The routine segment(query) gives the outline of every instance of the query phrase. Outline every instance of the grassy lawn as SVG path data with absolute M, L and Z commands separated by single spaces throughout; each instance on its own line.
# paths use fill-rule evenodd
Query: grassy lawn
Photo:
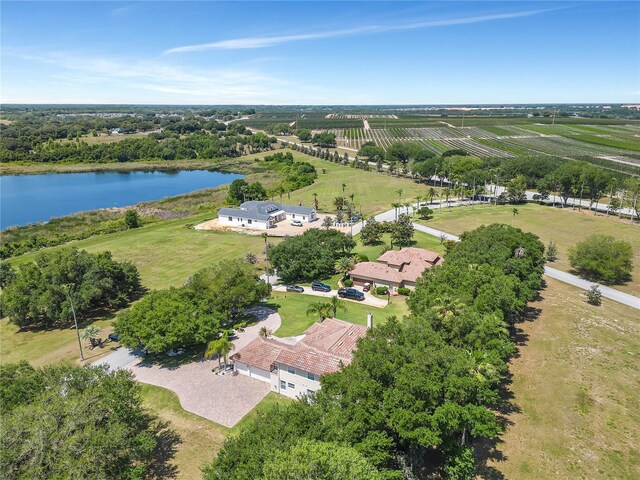
M 640 295 L 640 226 L 627 221 L 601 214 L 594 216 L 593 212 L 548 207 L 530 203 L 518 207 L 519 214 L 514 217 L 512 213 L 513 206 L 483 206 L 443 209 L 441 213 L 436 211 L 434 219 L 421 223 L 450 233 L 457 234 L 474 229 L 484 224 L 497 223 L 505 223 L 533 233 L 539 236 L 546 246 L 550 240 L 556 241 L 558 248 L 558 260 L 549 266 L 565 271 L 570 271 L 571 267 L 568 260 L 568 249 L 587 235 L 598 234 L 610 235 L 616 238 L 630 242 L 634 252 L 634 268 L 632 281 L 624 285 L 618 285 L 613 287 L 631 294 Z
M 512 360 L 510 370 L 513 375 L 512 391 L 519 410 L 507 417 L 511 423 L 497 447 L 507 459 L 491 463 L 507 478 L 519 480 L 549 478 L 640 479 L 640 451 L 637 447 L 640 441 L 640 410 L 637 405 L 640 394 L 640 326 L 637 311 L 605 299 L 601 307 L 588 306 L 579 290 L 549 278 L 547 288 L 542 293 L 543 299 L 531 305 L 542 310 L 540 316 L 533 321 L 521 324 L 522 334 L 526 341 L 520 348 L 519 355 Z
M 297 335 L 301 334 L 319 318 L 313 315 L 307 317 L 306 312 L 310 304 L 318 302 L 325 302 L 329 299 L 310 295 L 292 293 L 274 292 L 271 298 L 266 305 L 278 311 L 282 319 L 282 324 L 275 334 L 281 337 Z M 384 323 L 388 317 L 395 315 L 400 318 L 408 313 L 405 298 L 400 296 L 391 298 L 391 304 L 383 308 L 379 308 L 345 300 L 346 311 L 338 310 L 336 315 L 339 319 L 366 326 L 367 314 L 371 312 L 374 316 L 374 324 L 378 325 Z
M 308 206 L 313 205 L 314 200 L 313 193 L 318 194 L 319 208 L 321 212 L 335 213 L 333 202 L 334 198 L 342 195 L 342 183 L 346 184 L 345 191 L 345 197 L 354 194 L 354 201 L 359 212 L 360 206 L 364 215 L 383 212 L 390 209 L 392 203 L 400 200 L 397 190 L 402 189 L 402 201 L 406 202 L 414 199 L 419 195 L 425 198 L 430 186 L 417 183 L 412 180 L 369 171 L 360 170 L 301 154 L 293 151 L 294 157 L 307 161 L 315 166 L 318 173 L 318 178 L 314 184 L 290 193 L 290 199 L 287 195 L 283 196 L 283 203 L 297 204 L 301 202 Z
M 11 363 L 26 360 L 35 367 L 58 362 L 71 363 L 79 361 L 79 353 L 75 328 L 28 331 L 19 331 L 18 327 L 9 323 L 7 318 L 3 318 L 0 322 L 0 363 Z M 115 345 L 109 341 L 105 341 L 102 348 L 97 348 L 89 351 L 83 341 L 84 354 L 88 364 L 111 352 Z M 85 325 L 81 325 L 81 329 L 90 324 L 101 328 L 100 336 L 104 341 L 112 330 L 111 323 L 113 316 L 109 315 L 95 320 Z
M 140 271 L 143 285 L 151 289 L 166 288 L 170 286 L 181 286 L 188 277 L 199 269 L 226 258 L 243 257 L 248 251 L 259 255 L 263 248 L 263 240 L 258 236 L 222 232 L 193 230 L 190 226 L 212 217 L 208 214 L 159 222 L 142 228 L 95 237 L 66 244 L 92 252 L 111 251 L 115 259 L 121 261 L 127 260 L 133 262 Z M 18 257 L 10 262 L 15 265 L 32 260 L 36 253 Z
M 238 434 L 254 421 L 254 420 L 259 413 L 267 412 L 275 406 L 278 405 L 286 405 L 293 402 L 294 400 L 283 395 L 273 392 L 269 392 L 257 406 L 246 415 L 234 426 L 230 430 L 231 434 Z

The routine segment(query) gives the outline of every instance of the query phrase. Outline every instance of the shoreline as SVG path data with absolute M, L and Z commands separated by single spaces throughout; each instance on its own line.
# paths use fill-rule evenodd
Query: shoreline
M 146 171 L 176 171 L 183 170 L 190 171 L 199 170 L 218 171 L 224 173 L 248 174 L 247 164 L 254 159 L 244 156 L 232 158 L 205 160 L 143 160 L 132 162 L 86 163 L 66 163 L 50 164 L 28 163 L 12 163 L 0 164 L 0 176 L 35 175 L 61 173 L 92 173 Z

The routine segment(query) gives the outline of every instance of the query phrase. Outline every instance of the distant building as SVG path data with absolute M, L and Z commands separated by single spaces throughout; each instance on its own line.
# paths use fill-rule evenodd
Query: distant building
M 392 289 L 403 287 L 414 288 L 417 280 L 425 270 L 441 264 L 445 261 L 438 253 L 424 249 L 408 247 L 398 251 L 392 250 L 386 252 L 378 258 L 376 262 L 363 262 L 357 263 L 354 269 L 349 274 L 355 285 L 361 286 L 368 282 L 378 286 L 386 286 Z
M 311 222 L 316 220 L 316 210 L 308 207 L 287 205 L 274 202 L 262 201 L 248 201 L 243 203 L 237 208 L 231 208 L 223 207 L 218 212 L 218 218 L 219 224 L 224 226 L 245 227 L 256 229 L 266 229 L 275 227 L 277 223 L 286 220 L 298 220 L 304 223 Z
M 332 318 L 328 318 L 321 322 L 315 323 L 305 331 L 303 338 L 295 343 L 288 343 L 272 338 L 267 339 L 259 337 L 230 357 L 234 362 L 234 369 L 239 373 L 271 384 L 272 391 L 294 398 L 314 393 L 320 389 L 320 376 L 335 372 L 343 365 L 348 365 L 352 359 L 352 354 L 356 347 L 357 340 L 365 336 L 368 327 L 372 327 L 373 317 L 369 315 L 367 327 Z

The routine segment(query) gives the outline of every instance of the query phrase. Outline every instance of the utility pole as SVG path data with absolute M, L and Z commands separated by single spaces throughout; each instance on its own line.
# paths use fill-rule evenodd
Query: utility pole
M 77 338 L 78 343 L 79 347 L 81 361 L 85 360 L 82 347 L 77 319 L 75 309 L 71 295 L 70 291 L 71 289 L 69 284 L 64 284 L 62 290 L 66 295 L 70 304 L 72 311 Z

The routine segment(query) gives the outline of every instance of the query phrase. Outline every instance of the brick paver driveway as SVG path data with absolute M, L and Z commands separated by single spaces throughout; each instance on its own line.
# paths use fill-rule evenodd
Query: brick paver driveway
M 270 384 L 241 375 L 216 375 L 211 371 L 218 364 L 217 360 L 206 360 L 202 359 L 176 366 L 168 367 L 163 365 L 136 360 L 123 367 L 133 372 L 138 381 L 166 388 L 177 394 L 184 409 L 228 427 L 232 427 L 259 403 L 270 390 Z M 234 341 L 236 351 L 257 338 L 260 327 L 265 326 L 274 332 L 281 324 L 280 316 L 274 311 L 264 307 L 254 307 L 250 311 L 258 318 L 258 322 L 239 334 L 238 339 Z

